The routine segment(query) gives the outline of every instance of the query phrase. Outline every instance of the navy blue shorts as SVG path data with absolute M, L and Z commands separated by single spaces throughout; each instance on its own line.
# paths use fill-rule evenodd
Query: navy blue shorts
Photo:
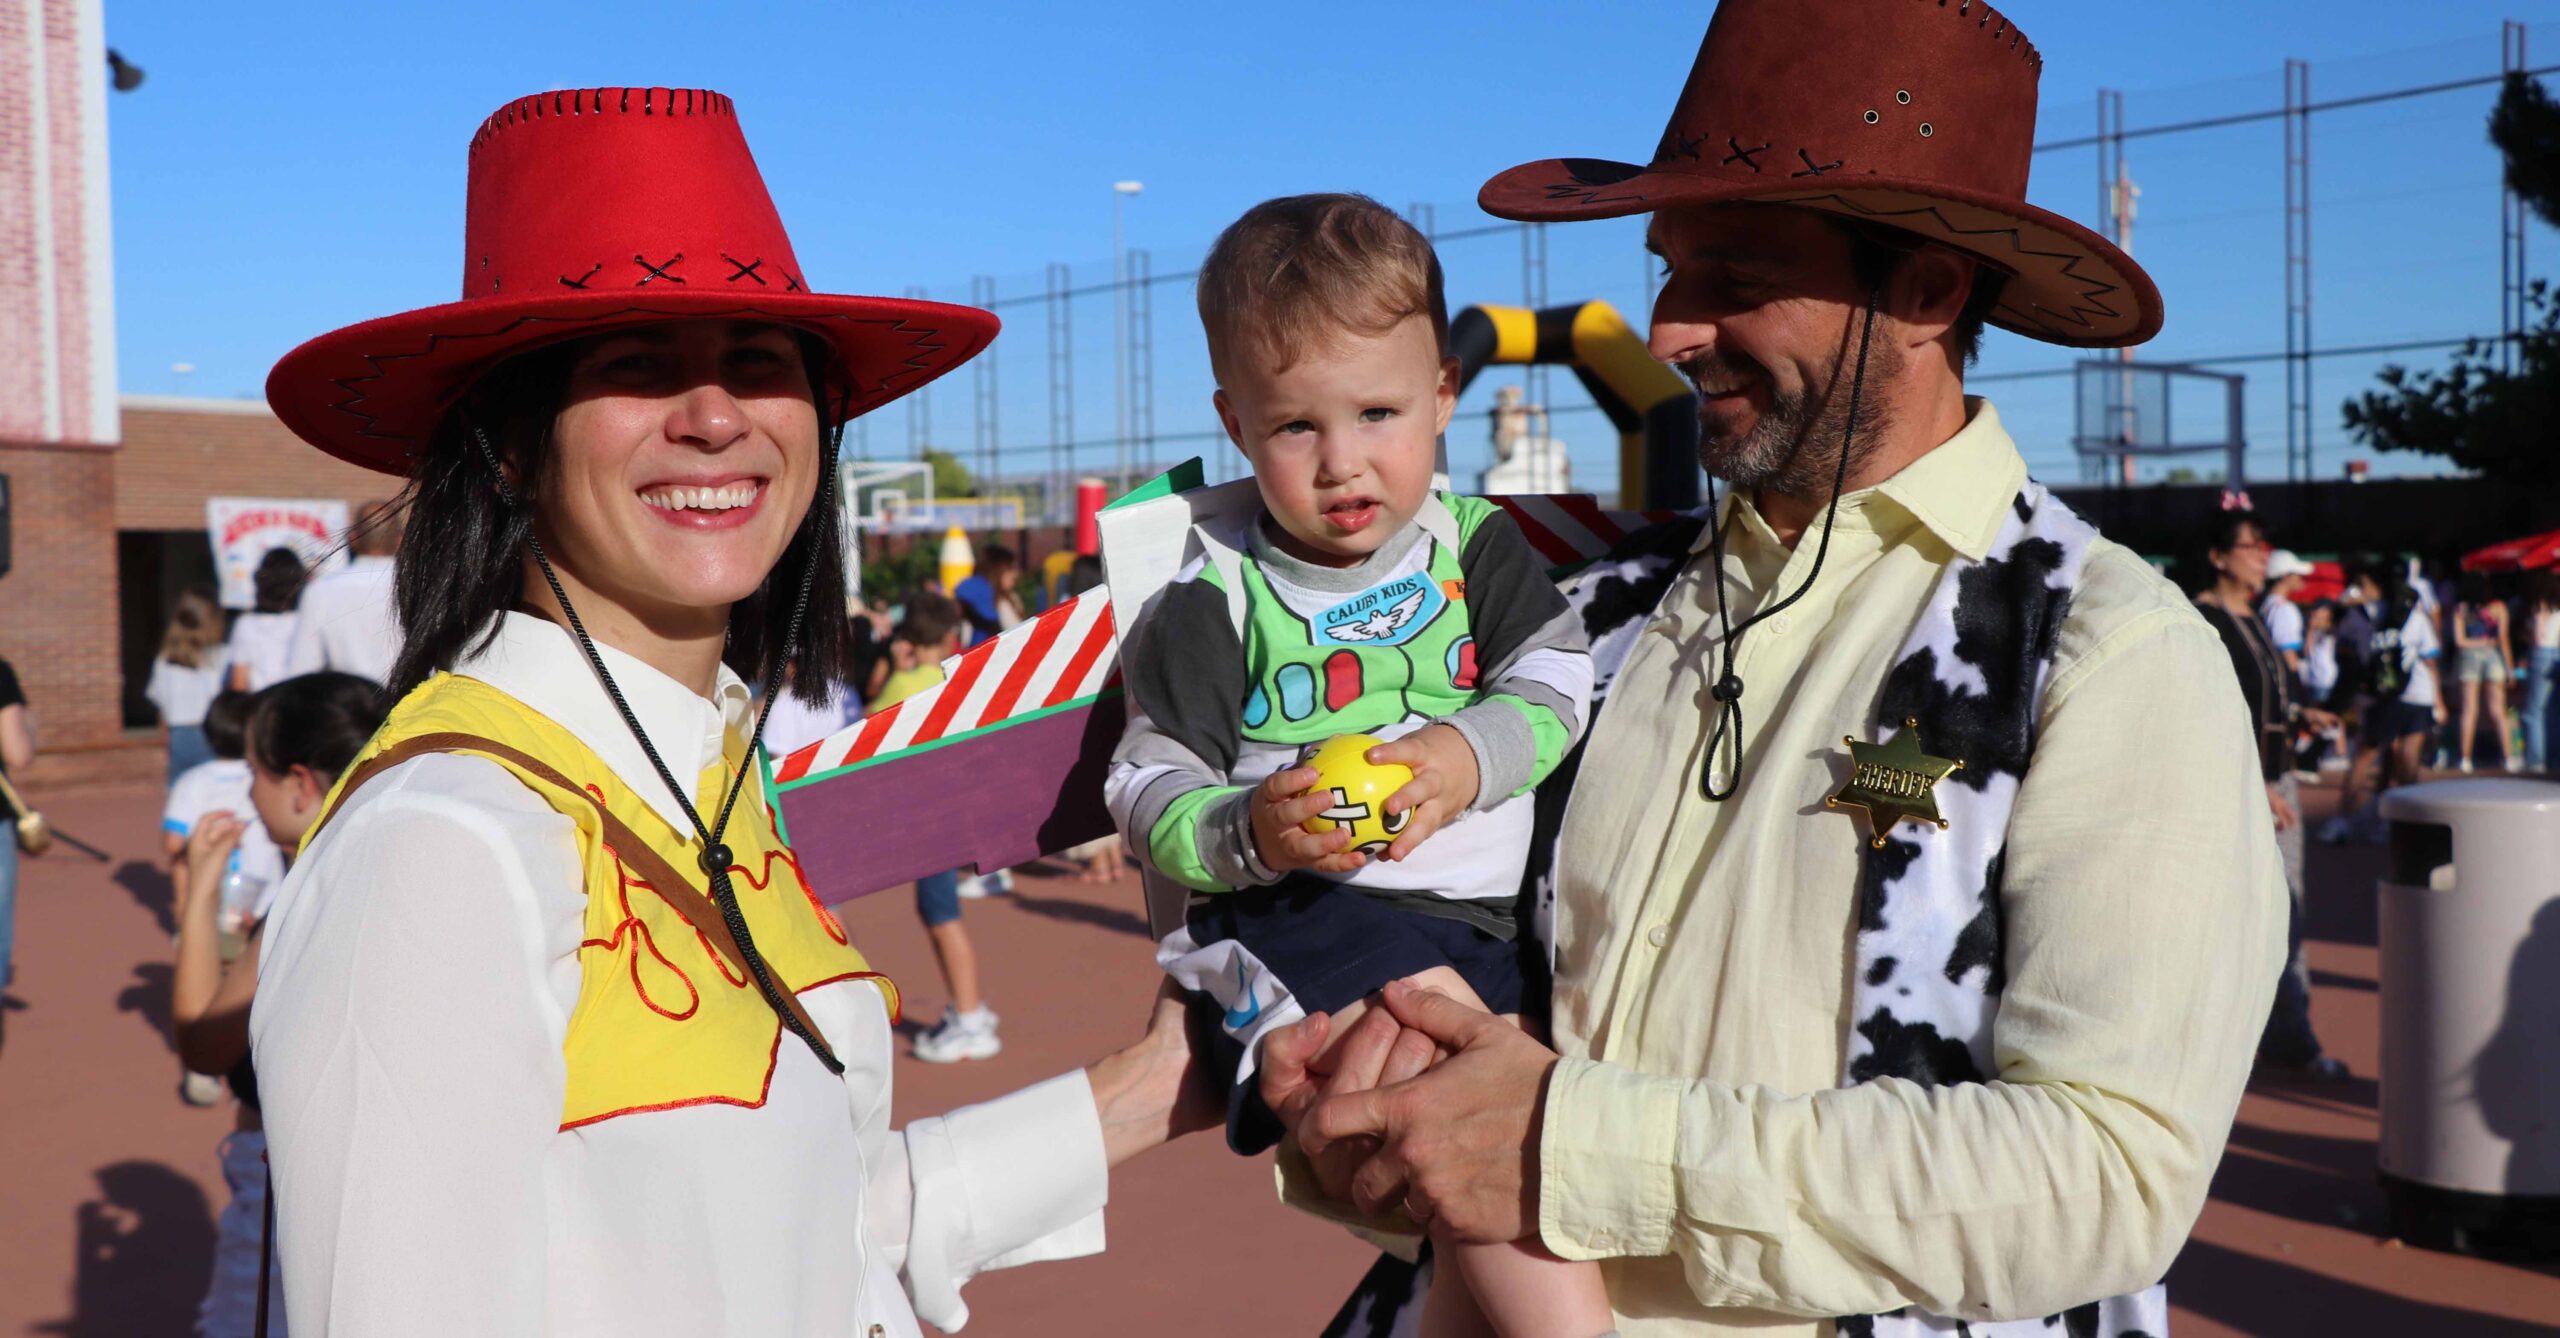
M 1547 1017 L 1551 981 L 1544 947 L 1526 931 L 1507 941 L 1463 921 L 1399 907 L 1317 878 L 1295 878 L 1272 887 L 1201 897 L 1186 916 L 1192 939 L 1203 946 L 1228 939 L 1240 942 L 1307 1012 L 1335 1012 L 1393 982 L 1441 965 L 1454 969 L 1493 1013 Z M 1253 1156 L 1275 1144 L 1282 1130 L 1253 1083 L 1232 1083 L 1242 1049 L 1221 1029 L 1215 1051 L 1230 1080 L 1229 1143 L 1236 1152 Z
M 2387 747 L 2399 738 L 2415 734 L 2430 734 L 2437 728 L 2431 707 L 2394 698 L 2389 700 L 2368 702 L 2361 716 L 2361 740 L 2366 747 Z
M 957 890 L 960 874 L 955 870 L 920 877 L 916 881 L 916 906 L 919 915 L 926 927 L 932 928 L 961 919 L 960 901 Z

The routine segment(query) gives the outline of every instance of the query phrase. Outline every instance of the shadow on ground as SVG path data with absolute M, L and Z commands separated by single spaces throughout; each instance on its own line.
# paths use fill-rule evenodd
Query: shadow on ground
M 165 869 L 141 860 L 128 860 L 116 870 L 112 880 L 130 895 L 138 905 L 154 917 L 164 935 L 175 935 L 177 928 L 174 909 L 174 887 Z
M 132 969 L 134 978 L 117 995 L 117 1006 L 120 1012 L 140 1014 L 174 1054 L 173 1023 L 173 995 L 174 965 L 163 962 L 137 963 Z
M 75 1209 L 75 1269 L 70 1316 L 36 1326 L 35 1332 L 69 1338 L 127 1338 L 132 1335 L 179 1335 L 193 1332 L 195 1314 L 208 1285 L 215 1238 L 214 1218 L 204 1192 L 194 1181 L 167 1166 L 155 1162 L 124 1161 L 97 1170 L 98 1194 Z
M 1090 925 L 1111 932 L 1147 937 L 1147 925 L 1143 916 L 1133 910 L 1111 907 L 1066 897 L 1041 897 L 1018 890 L 1008 899 L 1025 912 L 1057 920 Z
M 2551 1329 L 2534 1323 L 2408 1299 L 2278 1261 L 2255 1257 L 2201 1241 L 2191 1241 L 2166 1279 L 2175 1303 L 2247 1334 L 2289 1334 L 2462 1335 L 2466 1338 L 2546 1338 Z

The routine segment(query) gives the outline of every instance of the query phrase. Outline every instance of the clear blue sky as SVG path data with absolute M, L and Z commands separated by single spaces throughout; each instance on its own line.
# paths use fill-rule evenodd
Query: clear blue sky
M 1432 201 L 1443 233 L 1484 223 L 1472 196 L 1490 172 L 1555 152 L 1643 158 L 1659 132 L 1711 7 L 1586 0 L 1234 5 L 1122 0 L 1112 3 L 516 3 L 211 5 L 155 0 L 109 6 L 108 41 L 149 73 L 142 90 L 110 98 L 121 374 L 127 392 L 255 396 L 277 355 L 326 327 L 448 299 L 457 292 L 466 141 L 483 115 L 515 94 L 601 83 L 708 86 L 731 94 L 815 286 L 965 299 L 970 275 L 994 275 L 1003 298 L 1036 291 L 1048 262 L 1070 261 L 1080 284 L 1107 278 L 1113 180 L 1145 181 L 1126 226 L 1161 274 L 1189 269 L 1218 229 L 1256 199 L 1311 189 L 1363 190 L 1395 206 Z M 2006 10 L 2045 51 L 2041 140 L 2088 134 L 2096 88 L 2124 88 L 2133 127 L 2275 106 L 2285 56 L 2313 61 L 2315 95 L 2336 96 L 2494 72 L 2502 17 L 2534 24 L 2537 64 L 2560 64 L 2560 0 L 2282 0 L 2278 2 L 2019 0 Z M 2330 114 L 2316 125 L 2318 338 L 2338 347 L 2496 329 L 2497 164 L 2482 131 L 2489 90 Z M 2265 124 L 2136 142 L 2131 165 L 2145 193 L 2134 246 L 2168 294 L 2169 330 L 2147 355 L 2191 358 L 2283 347 L 2280 133 Z M 1042 309 L 1007 308 L 997 403 L 1008 468 L 1036 468 L 1049 435 Z M 1646 294 L 1631 224 L 1550 228 L 1550 299 L 1605 297 L 1633 311 Z M 1187 286 L 1156 287 L 1156 432 L 1171 439 L 1213 426 Z M 2069 379 L 1989 382 L 2040 473 L 2068 478 Z M 1112 436 L 1110 304 L 1097 298 L 1075 311 L 1077 440 Z M 1509 234 L 1445 245 L 1454 303 L 1521 299 L 1520 243 Z M 917 428 L 894 406 L 867 431 L 873 455 L 903 455 L 912 434 L 967 451 L 973 408 L 965 372 L 944 382 Z M 2095 222 L 2094 156 L 2079 149 L 2038 156 L 2038 202 Z M 2251 366 L 2252 469 L 2282 468 L 2282 367 Z M 2334 402 L 2370 377 L 2377 358 L 2319 365 L 2321 473 L 2346 453 Z M 1559 415 L 1583 486 L 1608 491 L 1614 451 L 1598 418 Z M 1995 333 L 1981 373 L 2066 366 L 2072 355 Z M 1457 425 L 1450 442 L 1461 475 L 1482 458 L 1480 424 Z M 2536 235 L 2536 270 L 2560 271 L 2560 237 Z M 1216 449 L 1173 439 L 1159 458 Z M 1558 374 L 1558 405 L 1580 397 Z

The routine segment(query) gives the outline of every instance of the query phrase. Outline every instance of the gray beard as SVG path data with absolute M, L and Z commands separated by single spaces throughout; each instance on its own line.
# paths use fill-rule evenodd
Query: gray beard
M 1757 489 L 1802 498 L 1827 500 L 1834 479 L 1839 477 L 1843 442 L 1847 435 L 1855 352 L 1853 346 L 1834 364 L 1823 391 L 1782 397 L 1772 390 L 1772 404 L 1749 432 L 1738 437 L 1711 434 L 1702 421 L 1698 456 L 1703 469 L 1734 487 Z M 1847 442 L 1849 472 L 1856 473 L 1892 428 L 1892 415 L 1877 395 L 1860 394 L 1855 439 Z M 1889 382 L 1902 370 L 1899 350 L 1889 343 L 1870 345 L 1866 378 L 1870 387 Z M 1694 386 L 1700 376 L 1684 367 Z

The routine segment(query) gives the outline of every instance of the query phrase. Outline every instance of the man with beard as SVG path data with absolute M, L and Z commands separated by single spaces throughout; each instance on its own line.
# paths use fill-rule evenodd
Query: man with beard
M 1665 272 L 1650 345 L 1698 384 L 1703 466 L 1729 487 L 1703 514 L 1641 535 L 1576 580 L 1603 685 L 1576 780 L 1570 762 L 1540 795 L 1554 818 L 1554 1048 L 1439 996 L 1399 986 L 1341 1039 L 1321 1017 L 1266 1045 L 1263 1095 L 1294 1132 L 1282 1175 L 1290 1199 L 1390 1236 L 1434 1217 L 1463 1240 L 1536 1239 L 1563 1258 L 1599 1260 L 1625 1334 L 2163 1333 L 2162 1277 L 2199 1212 L 2238 1102 L 2284 950 L 2285 884 L 2226 655 L 2179 593 L 2033 483 L 1995 408 L 1962 386 L 1985 323 L 2063 346 L 2133 345 L 2159 329 L 2159 294 L 2130 258 L 2083 227 L 2024 203 L 2039 57 L 2005 17 L 1972 0 L 1722 0 L 1679 106 L 1650 165 L 1548 159 L 1495 177 L 1481 202 L 1500 217 L 1564 220 L 1645 212 Z M 1384 1334 L 1417 1275 L 1384 1261 L 1335 1330 Z

